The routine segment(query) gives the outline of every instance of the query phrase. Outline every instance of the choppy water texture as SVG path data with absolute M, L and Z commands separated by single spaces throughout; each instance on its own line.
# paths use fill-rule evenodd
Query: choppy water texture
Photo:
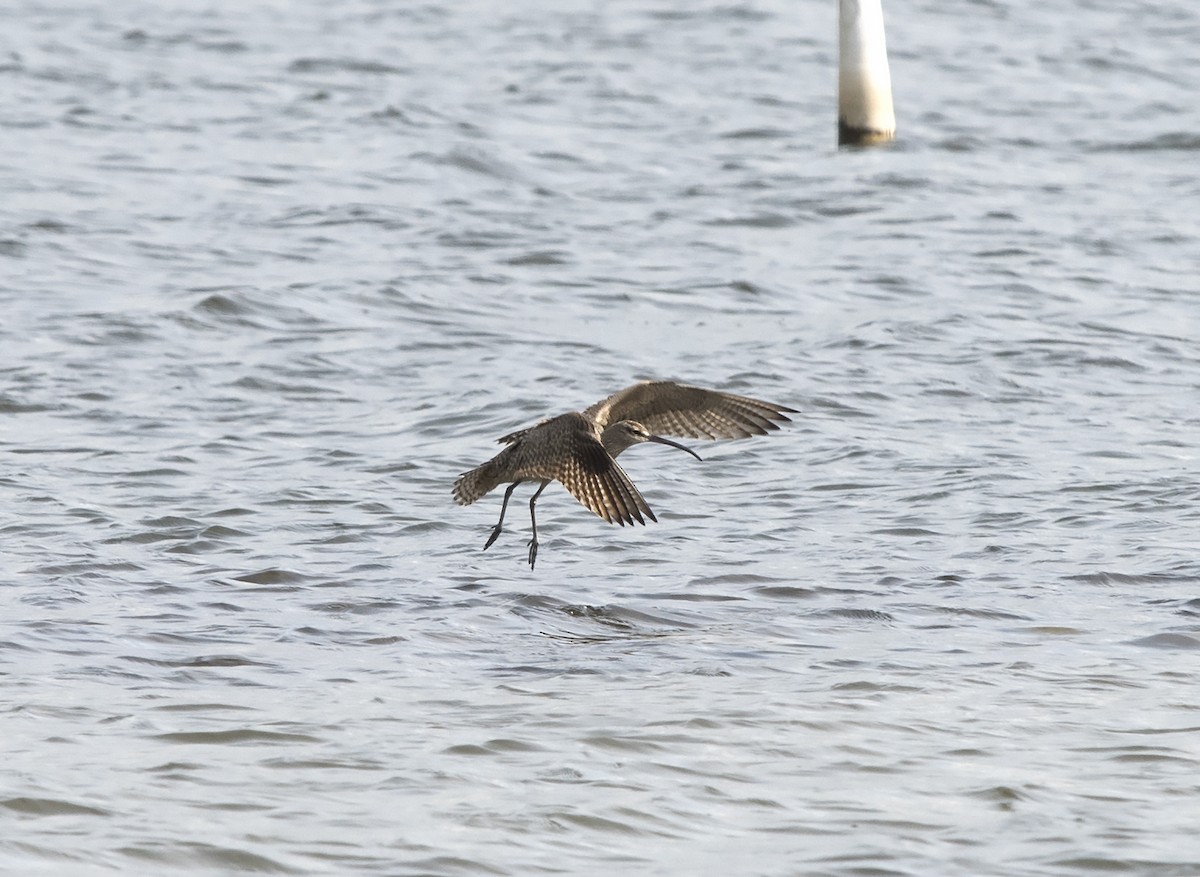
M 285 874 L 1194 875 L 1200 872 L 1200 352 L 1200 63 L 1196 4 L 886 4 L 902 141 L 889 150 L 837 152 L 834 143 L 835 3 L 523 3 L 15 3 L 0 33 L 0 564 L 1 872 L 16 874 Z M 495 453 L 494 437 L 648 377 L 687 379 L 802 409 L 789 430 L 755 441 L 700 445 L 705 463 L 650 445 L 621 458 L 661 520 L 648 528 L 610 528 L 554 487 L 538 504 L 543 546 L 536 571 L 525 565 L 528 491 L 519 492 L 505 536 L 482 553 L 501 498 L 455 508 L 452 478 Z

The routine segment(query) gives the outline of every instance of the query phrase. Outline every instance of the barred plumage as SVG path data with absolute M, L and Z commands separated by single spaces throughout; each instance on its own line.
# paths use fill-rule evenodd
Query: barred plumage
M 658 381 L 635 384 L 616 393 L 586 409 L 583 413 L 597 422 L 602 429 L 612 423 L 628 420 L 638 421 L 653 433 L 704 439 L 733 439 L 765 434 L 780 427 L 776 421 L 789 422 L 784 412 L 795 413 L 793 409 L 742 396 L 671 382 Z

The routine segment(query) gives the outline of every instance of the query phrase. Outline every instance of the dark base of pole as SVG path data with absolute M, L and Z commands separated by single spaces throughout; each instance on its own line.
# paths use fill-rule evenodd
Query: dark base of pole
M 839 118 L 838 123 L 838 146 L 870 146 L 890 142 L 895 139 L 895 132 L 850 126 L 843 119 Z

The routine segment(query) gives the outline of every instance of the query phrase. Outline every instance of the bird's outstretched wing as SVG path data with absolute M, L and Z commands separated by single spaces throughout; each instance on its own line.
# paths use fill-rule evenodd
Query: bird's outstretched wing
M 796 413 L 795 409 L 738 395 L 666 381 L 651 381 L 632 385 L 589 407 L 584 413 L 602 428 L 623 420 L 633 420 L 642 423 L 651 433 L 703 439 L 733 439 L 765 434 L 779 428 L 778 423 L 790 421 L 785 413 Z
M 655 515 L 622 468 L 608 453 L 598 439 L 588 436 L 568 454 L 562 456 L 555 465 L 553 476 L 583 505 L 609 523 L 627 524 L 646 523 L 645 517 L 657 522 Z

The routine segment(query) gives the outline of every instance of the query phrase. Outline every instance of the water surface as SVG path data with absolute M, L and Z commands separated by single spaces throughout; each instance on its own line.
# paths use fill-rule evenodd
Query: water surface
M 0 455 L 0 733 L 8 763 L 0 805 L 0 870 L 25 874 L 319 874 L 1192 875 L 1200 871 L 1200 513 L 1196 459 L 1200 337 L 1197 13 L 1190 5 L 887 5 L 900 141 L 890 150 L 835 150 L 835 4 L 288 4 L 18 3 L 0 37 Z M 538 569 L 527 567 L 524 491 L 498 544 L 480 551 L 499 511 L 499 494 L 463 510 L 450 501 L 452 479 L 496 452 L 495 437 L 649 377 L 684 379 L 801 408 L 792 427 L 763 440 L 696 445 L 706 461 L 647 445 L 621 458 L 660 519 L 649 528 L 609 528 L 555 487 L 540 499 Z

